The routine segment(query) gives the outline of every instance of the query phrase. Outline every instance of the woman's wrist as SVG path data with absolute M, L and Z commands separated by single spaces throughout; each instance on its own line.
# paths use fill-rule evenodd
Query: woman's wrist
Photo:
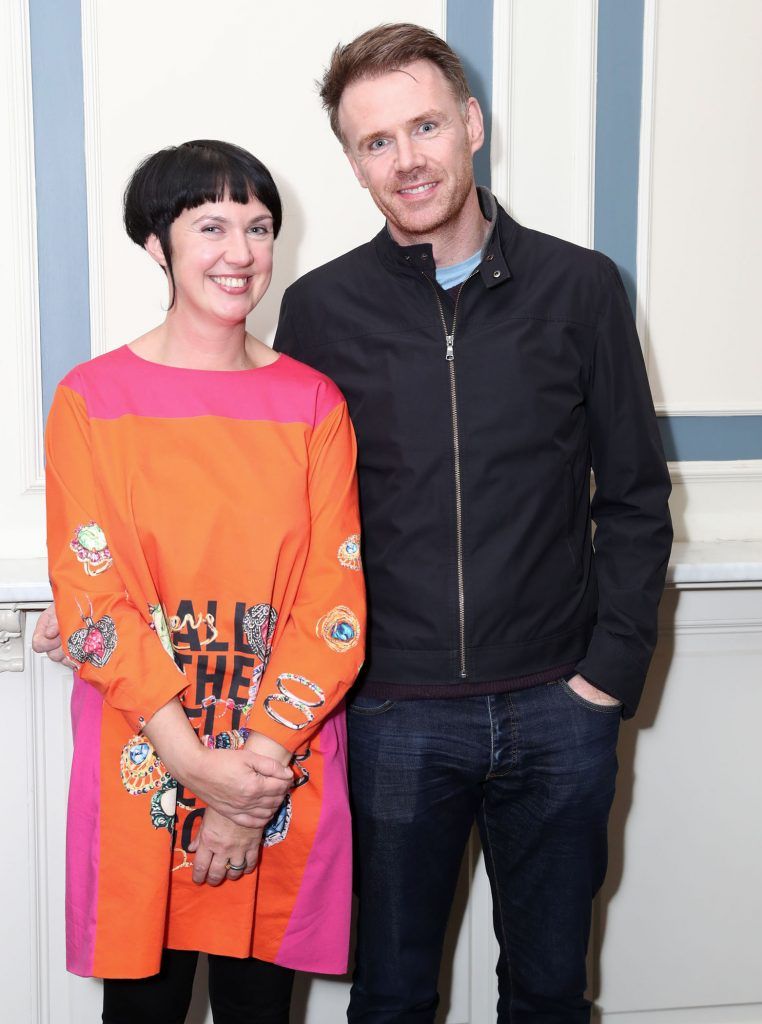
M 287 767 L 291 764 L 293 757 L 291 752 L 276 741 L 264 734 L 259 732 L 251 732 L 245 742 L 245 748 L 257 754 L 270 757 L 285 767 Z

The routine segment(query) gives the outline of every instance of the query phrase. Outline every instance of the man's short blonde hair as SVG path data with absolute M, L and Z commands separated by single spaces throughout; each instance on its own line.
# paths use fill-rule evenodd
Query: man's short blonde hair
M 393 23 L 380 25 L 363 33 L 348 44 L 336 46 L 319 87 L 320 96 L 334 134 L 345 145 L 338 119 L 338 109 L 344 90 L 351 84 L 361 79 L 378 77 L 391 71 L 398 70 L 418 60 L 428 60 L 441 71 L 464 110 L 471 94 L 460 59 L 444 40 L 429 30 L 411 23 Z

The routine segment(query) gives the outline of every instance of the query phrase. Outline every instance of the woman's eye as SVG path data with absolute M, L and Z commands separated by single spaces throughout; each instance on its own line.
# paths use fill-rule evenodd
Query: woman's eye
M 218 225 L 211 224 L 205 225 L 202 229 L 202 233 L 210 233 L 208 234 L 216 233 L 220 230 Z

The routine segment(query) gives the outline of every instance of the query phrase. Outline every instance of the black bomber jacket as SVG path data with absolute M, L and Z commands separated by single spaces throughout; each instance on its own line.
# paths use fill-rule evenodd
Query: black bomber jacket
M 363 548 L 369 603 L 367 659 L 362 678 L 368 685 L 428 685 L 435 694 L 456 684 L 550 677 L 557 667 L 573 665 L 591 683 L 623 701 L 625 717 L 635 712 L 656 639 L 657 614 L 672 538 L 667 501 L 670 484 L 637 335 L 620 275 L 607 256 L 520 226 L 481 189 L 482 206 L 496 211 L 479 269 L 462 285 L 456 302 L 437 286 L 431 245 L 400 247 L 385 227 L 373 240 L 303 276 L 284 295 L 275 347 L 329 375 L 345 394 L 358 439 Z M 596 479 L 590 504 L 591 466 Z

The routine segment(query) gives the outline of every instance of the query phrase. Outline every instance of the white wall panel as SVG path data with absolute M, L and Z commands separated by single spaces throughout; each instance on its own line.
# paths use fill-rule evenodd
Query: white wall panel
M 26 0 L 9 0 L 0 7 L 0 187 L 6 199 L 6 232 L 0 258 L 0 302 L 4 315 L 4 330 L 0 353 L 0 557 L 34 557 L 44 554 L 44 512 L 42 494 L 42 435 L 34 178 L 34 166 L 28 9 Z
M 128 8 L 86 0 L 83 4 L 83 49 L 91 263 L 93 352 L 101 352 L 131 340 L 162 319 L 166 292 L 162 275 L 150 259 L 128 240 L 121 225 L 121 198 L 126 180 L 141 158 L 162 147 L 195 138 L 221 138 L 248 147 L 269 166 L 281 190 L 285 210 L 283 231 L 276 245 L 276 265 L 272 288 L 252 318 L 252 329 L 265 338 L 272 337 L 282 290 L 301 273 L 371 238 L 383 223 L 379 214 L 357 183 L 322 111 L 315 87 L 335 45 L 380 22 L 410 19 L 410 5 L 402 0 L 374 0 L 361 5 L 345 0 L 309 5 L 290 0 L 267 6 L 265 20 L 260 5 L 234 0 L 212 11 L 206 0 L 136 0 Z M 418 0 L 414 20 L 443 34 L 445 8 L 441 0 Z
M 620 744 L 620 777 L 610 830 L 611 866 L 602 896 L 600 979 L 595 997 L 607 1020 L 615 1021 L 622 1012 L 643 1014 L 643 1021 L 665 1022 L 682 1009 L 675 1022 L 762 1020 L 759 924 L 762 913 L 762 818 L 759 813 L 759 780 L 762 770 L 758 728 L 762 707 L 762 589 L 727 591 L 668 591 L 661 610 L 662 636 L 637 722 L 624 724 Z
M 493 187 L 498 196 L 522 223 L 587 246 L 592 245 L 593 229 L 596 35 L 597 3 L 593 0 L 496 0 L 493 66 L 493 132 L 492 145 Z
M 667 0 L 657 6 L 648 309 L 650 341 L 650 375 L 657 407 L 668 412 L 762 412 L 762 347 L 759 343 L 759 283 L 762 276 L 762 139 L 758 124 L 759 99 L 762 94 L 762 65 L 759 59 L 759 42 L 762 37 L 762 4 L 757 0 L 732 0 L 731 4 L 710 0 Z

